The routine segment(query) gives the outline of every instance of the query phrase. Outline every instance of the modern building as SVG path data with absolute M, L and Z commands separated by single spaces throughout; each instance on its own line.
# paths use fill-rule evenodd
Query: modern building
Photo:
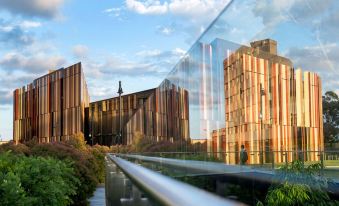
M 290 59 L 277 55 L 277 42 L 269 39 L 253 42 L 250 47 L 240 45 L 220 39 L 216 39 L 209 43 L 195 43 L 188 54 L 184 56 L 161 84 L 157 88 L 90 103 L 85 82 L 80 63 L 65 69 L 57 70 L 37 79 L 26 87 L 14 91 L 14 138 L 16 142 L 29 140 L 36 137 L 40 142 L 59 141 L 77 133 L 83 133 L 88 143 L 105 145 L 122 144 L 133 144 L 136 137 L 146 137 L 155 141 L 182 141 L 188 143 L 193 139 L 205 139 L 207 143 L 207 152 L 213 152 L 228 163 L 238 163 L 241 144 L 249 151 L 249 163 L 253 164 L 291 161 L 297 158 L 309 160 L 319 160 L 319 152 L 324 149 L 323 134 L 321 78 L 313 72 L 303 72 L 299 69 L 295 69 Z
M 79 133 L 85 133 L 86 128 L 85 119 L 85 108 L 89 106 L 89 97 L 81 63 L 78 63 L 69 67 L 59 69 L 55 71 L 51 71 L 46 75 L 36 79 L 28 85 L 14 91 L 13 114 L 14 118 L 13 133 L 13 139 L 16 143 L 30 140 L 34 138 L 41 142 L 45 142 L 65 140 L 70 136 Z
M 188 91 L 173 84 L 166 80 L 158 87 L 154 91 L 140 108 L 135 113 L 126 124 L 126 134 L 127 144 L 133 144 L 133 139 L 137 133 L 155 141 L 175 141 L 188 140 L 190 139 L 189 104 L 189 95 Z
M 127 143 L 126 136 L 126 128 L 125 126 L 131 118 L 145 103 L 150 96 L 155 93 L 155 89 L 152 89 L 144 91 L 121 96 L 121 102 L 119 101 L 119 97 L 112 98 L 94 102 L 90 103 L 89 112 L 89 134 L 87 140 L 88 143 L 95 144 L 106 145 L 110 146 L 111 145 L 120 143 L 125 144 Z M 121 116 L 122 130 L 122 135 L 121 140 L 119 136 L 118 136 L 120 132 L 120 114 Z
M 14 125 L 13 138 L 15 142 L 24 142 L 32 139 L 36 139 L 40 142 L 46 142 L 67 140 L 72 135 L 82 133 L 89 144 L 99 144 L 109 146 L 115 144 L 132 144 L 136 134 L 156 140 L 167 140 L 172 141 L 180 139 L 189 139 L 188 102 L 188 91 L 169 84 L 168 82 L 157 88 L 121 96 L 121 99 L 117 97 L 89 103 L 89 97 L 81 63 L 79 63 L 66 68 L 48 72 L 50 73 L 35 80 L 30 84 L 14 91 Z
M 251 47 L 242 46 L 237 50 L 231 53 L 224 61 L 225 115 L 226 127 L 213 131 L 212 140 L 212 151 L 219 152 L 224 152 L 228 154 L 221 157 L 228 163 L 238 163 L 240 148 L 243 144 L 249 153 L 249 163 L 255 164 L 260 163 L 291 161 L 301 156 L 309 160 L 316 160 L 320 157 L 317 151 L 323 151 L 324 146 L 323 137 L 322 100 L 321 78 L 316 74 L 311 72 L 303 72 L 299 69 L 293 68 L 292 62 L 288 59 L 277 55 L 277 42 L 267 39 L 251 43 Z M 301 154 L 300 151 L 310 151 Z
M 189 139 L 188 103 L 188 92 L 182 89 L 177 88 L 173 85 L 164 84 L 158 88 L 121 96 L 121 103 L 118 97 L 113 98 L 90 103 L 89 113 L 90 131 L 87 141 L 93 144 L 109 145 L 118 144 L 132 144 L 134 139 L 137 135 L 158 141 L 163 140 L 172 141 L 182 139 Z M 120 114 L 122 119 L 122 131 L 121 140 L 119 135 L 120 131 Z

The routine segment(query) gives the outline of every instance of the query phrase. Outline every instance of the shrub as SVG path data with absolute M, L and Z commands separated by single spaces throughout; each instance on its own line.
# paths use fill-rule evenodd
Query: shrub
M 332 202 L 327 192 L 327 179 L 320 175 L 321 164 L 315 164 L 305 167 L 301 161 L 297 160 L 288 165 L 281 167 L 277 172 L 277 177 L 278 183 L 271 186 L 265 200 L 267 205 L 282 205 L 286 206 L 293 205 L 339 205 L 339 202 L 333 201 Z M 263 203 L 259 203 L 259 205 Z
M 78 180 L 77 192 L 70 195 L 70 197 L 74 205 L 87 205 L 87 200 L 94 192 L 98 183 L 104 182 L 105 176 L 105 153 L 109 151 L 108 147 L 98 145 L 91 147 L 87 145 L 82 134 L 78 134 L 71 136 L 66 142 L 42 143 L 42 144 L 35 140 L 31 140 L 25 144 L 18 144 L 16 145 L 12 143 L 6 144 L 0 146 L 0 154 L 11 150 L 11 158 L 15 159 L 15 155 L 21 156 L 25 155 L 28 156 L 32 156 L 38 159 L 43 157 L 45 159 L 53 158 L 54 159 L 60 160 L 73 169 L 73 173 L 69 173 L 76 176 Z M 12 172 L 10 171 L 2 178 L 6 178 L 6 184 L 2 185 L 2 188 L 13 188 L 13 191 L 17 191 L 16 195 L 18 198 L 14 199 L 23 203 L 20 205 L 27 205 L 32 199 L 28 198 L 27 193 L 22 193 L 20 185 L 24 183 L 14 175 L 19 171 Z M 32 182 L 35 178 L 38 181 L 40 177 L 32 177 Z M 3 162 L 3 165 L 11 162 L 7 160 L 7 163 Z M 46 195 L 41 190 L 41 195 Z M 23 168 L 28 169 L 24 165 L 22 165 Z M 35 161 L 30 163 L 34 165 Z M 49 178 L 48 174 L 47 176 L 43 178 Z M 55 194 L 59 194 L 56 191 Z M 71 178 L 72 176 L 67 177 Z
M 74 162 L 73 166 L 76 176 L 80 179 L 80 184 L 78 188 L 77 194 L 73 195 L 72 198 L 76 205 L 83 205 L 87 203 L 87 199 L 92 195 L 96 188 L 96 186 L 99 182 L 98 177 L 97 179 L 96 173 L 99 169 L 94 157 L 94 156 L 87 152 L 84 152 L 74 148 L 66 143 L 56 142 L 57 143 L 41 144 L 35 145 L 32 149 L 32 155 L 46 157 L 52 157 L 61 160 L 72 161 Z
M 65 142 L 66 144 L 71 146 L 79 150 L 86 151 L 87 149 L 86 145 L 86 141 L 84 139 L 84 135 L 82 133 L 78 133 L 78 134 L 73 135 Z
M 12 151 L 13 154 L 19 154 L 26 155 L 26 156 L 30 155 L 31 151 L 30 153 L 30 148 L 23 144 L 17 144 L 17 145 L 12 142 L 8 143 L 5 144 L 1 145 L 0 146 L 0 153 L 2 153 L 8 151 Z
M 96 146 L 95 147 L 89 148 L 89 150 L 95 159 L 95 164 L 96 164 L 95 168 L 92 168 L 96 171 L 94 171 L 97 176 L 96 176 L 99 183 L 103 183 L 105 180 L 105 152 L 103 152 L 103 148 Z
M 71 196 L 75 194 L 80 181 L 75 176 L 74 170 L 71 162 L 64 162 L 52 158 L 32 157 L 28 157 L 21 155 L 15 155 L 10 152 L 5 152 L 0 155 L 0 198 L 1 200 L 0 205 L 69 205 L 73 203 Z

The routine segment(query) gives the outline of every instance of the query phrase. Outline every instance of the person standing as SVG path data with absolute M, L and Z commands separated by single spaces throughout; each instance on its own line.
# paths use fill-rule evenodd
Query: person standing
M 244 146 L 245 145 L 241 145 L 240 158 L 240 163 L 241 165 L 245 165 L 248 159 L 248 154 Z

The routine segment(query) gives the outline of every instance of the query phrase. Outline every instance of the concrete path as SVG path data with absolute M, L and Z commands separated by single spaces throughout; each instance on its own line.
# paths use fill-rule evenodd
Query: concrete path
M 104 185 L 99 185 L 94 193 L 93 198 L 92 196 L 89 200 L 90 206 L 105 206 L 105 185 L 103 184 Z

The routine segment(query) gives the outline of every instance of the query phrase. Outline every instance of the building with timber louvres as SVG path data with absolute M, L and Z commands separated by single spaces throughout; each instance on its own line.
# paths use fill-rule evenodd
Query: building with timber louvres
M 126 131 L 125 126 L 130 119 L 141 106 L 145 103 L 149 96 L 155 92 L 155 89 L 152 89 L 144 91 L 121 96 L 121 100 L 117 97 L 112 98 L 98 101 L 90 103 L 89 111 L 90 133 L 88 136 L 87 142 L 89 142 L 92 144 L 109 145 L 120 144 L 120 143 L 125 144 L 127 143 L 126 136 Z M 118 136 L 120 132 L 120 114 L 121 116 L 121 122 L 122 124 L 121 129 L 123 130 L 121 140 Z
M 72 135 L 79 133 L 85 133 L 87 126 L 85 123 L 85 110 L 89 105 L 89 97 L 86 83 L 81 63 L 78 63 L 66 68 L 62 68 L 55 71 L 51 71 L 46 75 L 36 79 L 25 87 L 23 87 L 14 91 L 13 111 L 14 115 L 13 124 L 13 140 L 16 142 L 22 142 L 30 140 L 34 138 L 41 142 L 48 142 L 65 140 Z
M 121 100 L 117 97 L 90 103 L 89 111 L 90 133 L 86 142 L 91 142 L 94 144 L 108 145 L 121 144 L 132 144 L 135 136 L 139 135 L 156 141 L 165 140 L 170 141 L 185 140 L 189 140 L 189 128 L 188 95 L 187 91 L 164 82 L 160 87 L 153 89 L 125 95 L 121 96 Z M 122 132 L 120 141 L 118 136 L 120 129 L 120 112 L 121 114 Z
M 277 42 L 269 39 L 259 41 L 252 42 L 250 47 L 242 46 L 235 51 L 230 53 L 224 61 L 225 109 L 225 128 L 213 130 L 211 149 L 216 152 L 226 152 L 227 156 L 222 157 L 228 163 L 239 163 L 239 158 L 238 154 L 243 144 L 249 152 L 249 164 L 291 161 L 301 156 L 306 160 L 318 160 L 319 156 L 315 151 L 322 151 L 324 146 L 323 137 L 322 100 L 321 78 L 313 72 L 302 72 L 301 68 L 295 69 L 289 59 L 277 55 Z M 312 152 L 297 153 L 301 151 L 314 151 Z
M 319 153 L 324 150 L 324 146 L 322 110 L 322 86 L 320 77 L 314 72 L 302 72 L 301 68 L 296 68 L 291 60 L 278 55 L 277 41 L 269 39 L 261 40 L 250 43 L 246 46 L 215 37 L 217 33 L 212 32 L 211 35 L 203 35 L 180 60 L 166 78 L 163 83 L 184 89 L 188 93 L 189 129 L 189 139 L 205 139 L 207 143 L 207 151 L 229 164 L 238 164 L 241 145 L 244 145 L 249 155 L 248 163 L 253 164 L 289 162 L 296 159 L 313 160 L 319 160 Z
M 158 88 L 125 95 L 120 98 L 116 97 L 90 103 L 85 78 L 80 62 L 67 68 L 59 69 L 37 79 L 28 85 L 14 91 L 14 121 L 13 140 L 16 142 L 23 142 L 36 139 L 40 142 L 50 142 L 67 140 L 70 136 L 81 133 L 85 136 L 87 143 L 92 144 L 109 145 L 122 144 L 132 144 L 136 134 L 158 141 L 163 140 L 172 141 L 182 139 L 189 140 L 188 94 L 186 90 L 165 83 Z M 122 134 L 118 139 L 120 129 Z
M 139 135 L 157 141 L 181 141 L 188 144 L 190 139 L 205 139 L 207 143 L 207 151 L 212 152 L 219 158 L 230 164 L 238 163 L 241 145 L 244 145 L 250 155 L 248 163 L 254 164 L 263 163 L 276 163 L 290 161 L 301 158 L 312 161 L 320 159 L 318 155 L 324 148 L 322 109 L 322 86 L 320 77 L 314 72 L 302 72 L 299 68 L 295 69 L 292 61 L 277 54 L 277 42 L 268 39 L 252 42 L 248 47 L 218 38 L 209 41 L 196 42 L 157 88 L 90 103 L 85 82 L 80 63 L 67 68 L 58 70 L 35 80 L 29 86 L 14 91 L 14 138 L 16 142 L 29 140 L 35 137 L 41 142 L 58 141 L 80 132 L 84 134 L 88 143 L 105 145 L 122 144 L 133 144 L 135 137 Z

